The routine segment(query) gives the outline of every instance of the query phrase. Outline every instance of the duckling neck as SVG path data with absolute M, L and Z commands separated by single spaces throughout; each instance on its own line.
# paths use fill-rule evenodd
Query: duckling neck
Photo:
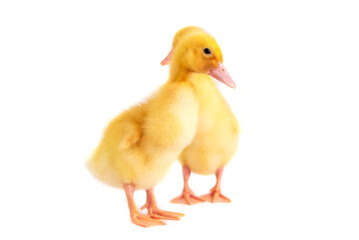
M 169 82 L 184 82 L 189 81 L 191 73 L 191 72 L 187 71 L 189 70 L 182 69 L 177 66 L 172 66 L 170 72 Z

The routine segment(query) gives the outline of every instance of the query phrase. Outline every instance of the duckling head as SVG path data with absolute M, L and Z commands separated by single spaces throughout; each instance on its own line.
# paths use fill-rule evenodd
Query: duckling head
M 176 33 L 173 39 L 172 45 L 172 49 L 171 50 L 166 57 L 161 61 L 161 65 L 163 66 L 169 64 L 173 55 L 173 49 L 175 49 L 178 45 L 179 42 L 187 36 L 188 36 L 191 34 L 198 32 L 203 32 L 205 31 L 201 28 L 196 26 L 191 26 L 180 29 L 177 33 Z
M 185 36 L 179 41 L 175 47 L 172 55 L 171 66 L 171 71 L 179 70 L 190 73 L 201 73 L 209 75 L 230 87 L 235 89 L 236 85 L 225 68 L 223 64 L 223 57 L 222 52 L 217 42 L 212 36 L 205 32 L 192 29 L 192 33 Z

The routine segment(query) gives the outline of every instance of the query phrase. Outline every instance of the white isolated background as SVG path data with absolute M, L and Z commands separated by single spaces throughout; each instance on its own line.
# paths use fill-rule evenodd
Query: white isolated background
M 0 239 L 305 239 L 359 239 L 359 163 L 359 14 L 358 1 L 175 1 L 7 1 L 0 2 L 0 162 Z M 86 160 L 99 141 L 105 124 L 123 110 L 147 96 L 167 80 L 168 68 L 159 65 L 170 49 L 172 38 L 177 30 L 187 25 L 198 25 L 210 32 L 218 41 L 224 54 L 224 64 L 239 87 L 235 90 L 219 85 L 241 124 L 240 146 L 236 155 L 225 170 L 222 187 L 223 193 L 232 199 L 232 204 L 203 204 L 192 206 L 173 205 L 168 202 L 182 191 L 181 165 L 176 162 L 166 178 L 154 189 L 160 208 L 186 213 L 181 221 L 146 229 L 135 226 L 130 221 L 124 191 L 104 185 L 92 177 L 85 167 Z M 198 195 L 207 193 L 215 182 L 214 176 L 191 175 L 190 185 Z M 145 193 L 139 190 L 135 195 L 138 208 L 145 202 Z

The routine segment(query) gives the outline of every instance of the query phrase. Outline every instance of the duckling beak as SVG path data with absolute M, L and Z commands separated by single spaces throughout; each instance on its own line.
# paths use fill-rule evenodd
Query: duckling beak
M 161 62 L 161 66 L 163 66 L 169 64 L 171 60 L 173 53 L 173 51 L 171 50 L 166 57 L 167 58 L 164 58 Z
M 232 79 L 228 72 L 225 68 L 223 64 L 220 61 L 216 69 L 211 69 L 208 74 L 214 78 L 232 88 L 236 88 L 236 84 L 235 83 Z

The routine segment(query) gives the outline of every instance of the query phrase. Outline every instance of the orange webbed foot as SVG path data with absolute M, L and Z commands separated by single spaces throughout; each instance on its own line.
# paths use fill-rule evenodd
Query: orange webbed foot
M 195 196 L 192 191 L 183 191 L 182 194 L 175 198 L 171 200 L 171 203 L 183 204 L 187 204 L 190 205 L 205 202 L 205 200 L 200 197 Z
M 180 220 L 180 217 L 186 216 L 184 214 L 180 213 L 167 211 L 161 210 L 157 207 L 150 206 L 149 207 L 147 203 L 145 205 L 141 207 L 141 210 L 147 208 L 148 212 L 148 216 L 152 218 L 153 219 L 173 220 Z
M 146 191 L 147 195 L 147 199 L 145 204 L 141 208 L 141 210 L 147 208 L 148 212 L 148 216 L 149 216 L 153 219 L 176 220 L 180 220 L 180 217 L 182 217 L 185 215 L 181 213 L 172 212 L 161 210 L 158 208 L 154 197 L 153 190 L 154 189 L 147 189 Z
M 138 212 L 133 212 L 135 213 L 131 213 L 131 221 L 135 224 L 142 227 L 148 227 L 156 225 L 166 225 L 166 223 L 158 219 L 154 219 L 146 215 L 144 215 Z
M 181 195 L 175 198 L 170 201 L 172 203 L 182 204 L 186 204 L 190 205 L 198 203 L 205 202 L 205 200 L 200 198 L 200 197 L 195 196 L 190 188 L 189 189 L 188 182 L 189 178 L 191 173 L 191 171 L 189 167 L 184 165 L 185 166 L 182 166 L 183 175 L 184 183 L 184 187 Z
M 224 196 L 220 191 L 220 190 L 211 189 L 209 193 L 200 197 L 208 202 L 215 203 L 223 202 L 221 203 L 230 203 L 231 201 L 228 197 Z

